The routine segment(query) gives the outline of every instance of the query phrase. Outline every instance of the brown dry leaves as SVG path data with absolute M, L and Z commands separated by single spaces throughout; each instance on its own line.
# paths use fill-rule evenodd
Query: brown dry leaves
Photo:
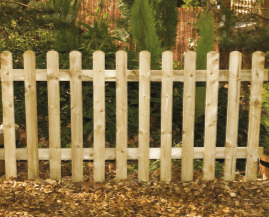
M 32 181 L 24 180 L 25 176 L 25 170 L 18 168 L 19 172 L 18 178 L 5 181 L 2 176 L 0 180 L 0 216 L 172 216 L 266 216 L 269 211 L 269 182 L 258 180 L 255 182 L 247 183 L 241 180 L 242 176 L 237 176 L 237 182 L 225 182 L 221 179 L 217 179 L 209 182 L 205 182 L 201 180 L 200 172 L 195 172 L 199 177 L 195 176 L 195 181 L 186 183 L 180 182 L 180 171 L 177 166 L 173 166 L 173 181 L 169 183 L 159 182 L 159 172 L 152 173 L 150 182 L 139 182 L 136 178 L 136 173 L 128 176 L 126 180 L 117 181 L 114 179 L 115 175 L 115 163 L 106 162 L 106 181 L 103 183 L 94 183 L 92 180 L 92 163 L 86 164 L 86 169 L 84 170 L 85 178 L 82 183 L 71 183 L 71 176 L 63 176 L 63 179 L 59 181 L 52 180 L 48 178 L 46 173 L 47 163 L 41 169 L 40 179 Z M 22 168 L 26 166 L 21 164 Z

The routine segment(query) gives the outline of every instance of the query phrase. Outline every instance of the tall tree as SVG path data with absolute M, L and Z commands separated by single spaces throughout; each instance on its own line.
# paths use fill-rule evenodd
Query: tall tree
M 150 5 L 148 0 L 136 0 L 131 10 L 131 18 L 132 22 L 131 27 L 131 31 L 134 38 L 136 44 L 136 48 L 138 52 L 145 50 L 149 51 L 151 54 L 151 66 L 155 66 L 158 65 L 158 61 L 160 60 L 163 49 L 161 47 L 161 43 L 159 39 L 158 38 L 156 30 L 156 24 L 152 7 Z

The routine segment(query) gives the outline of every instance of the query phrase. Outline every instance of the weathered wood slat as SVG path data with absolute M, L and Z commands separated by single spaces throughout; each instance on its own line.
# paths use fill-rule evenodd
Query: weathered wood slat
M 225 157 L 224 176 L 224 180 L 229 181 L 235 181 L 236 161 L 237 144 L 238 134 L 239 112 L 240 87 L 241 82 L 239 78 L 240 78 L 242 58 L 242 53 L 235 51 L 230 54 L 230 60 L 229 67 L 230 73 L 229 78 L 228 101 L 227 117 L 226 134 L 226 152 Z
M 16 151 L 15 127 L 14 103 L 14 98 L 13 77 L 13 73 L 12 54 L 7 51 L 1 53 L 1 69 L 2 67 L 1 74 L 2 95 L 3 115 L 3 125 L 4 135 L 5 161 L 5 165 L 6 179 L 9 179 L 11 177 L 17 177 Z
M 83 119 L 82 96 L 82 83 L 81 78 L 82 60 L 82 56 L 80 52 L 76 51 L 72 51 L 70 54 L 70 64 L 71 78 L 70 82 L 71 110 L 71 136 L 72 158 L 72 182 L 79 182 L 83 180 Z
M 104 181 L 105 177 L 105 56 L 104 52 L 100 51 L 95 51 L 93 55 L 93 102 L 94 100 L 93 107 L 94 133 L 94 181 L 99 182 Z
M 193 175 L 194 141 L 194 130 L 195 108 L 195 92 L 196 82 L 195 84 L 196 76 L 196 53 L 192 51 L 188 51 L 185 56 L 185 64 L 184 79 L 183 102 L 183 124 L 182 129 L 183 127 L 182 138 L 182 172 L 181 181 L 193 181 Z
M 252 59 L 252 76 L 251 85 L 250 106 L 249 115 L 248 138 L 247 144 L 248 150 L 247 154 L 246 175 L 246 181 L 253 181 L 257 179 L 257 169 L 258 155 L 259 141 L 260 129 L 261 107 L 262 100 L 263 80 L 263 72 L 264 68 L 265 54 L 261 52 L 254 52 Z
M 138 168 L 138 179 L 141 181 L 149 181 L 149 148 L 150 142 L 149 144 L 150 130 L 150 66 L 151 62 L 150 60 L 151 56 L 149 52 L 145 51 L 141 51 L 139 55 L 139 145 Z
M 48 83 L 47 81 L 48 93 L 48 103 L 49 125 L 49 138 L 50 160 L 50 178 L 58 180 L 61 179 L 61 137 L 60 114 L 60 100 L 59 77 L 59 54 L 55 51 L 51 51 L 47 53 L 47 68 L 48 73 L 47 77 Z
M 204 151 L 203 180 L 213 180 L 215 177 L 215 158 L 217 131 L 217 125 L 218 103 L 219 81 L 219 53 L 215 52 L 216 51 L 212 51 L 207 54 L 207 75 L 206 94 L 205 117 L 205 126 L 204 147 L 205 147 Z
M 139 81 L 139 70 L 127 70 L 127 81 L 130 82 L 135 81 Z M 151 74 L 150 79 L 154 82 L 162 82 L 162 70 L 150 70 Z M 24 81 L 24 69 L 13 69 L 13 81 Z M 47 69 L 36 69 L 36 81 L 47 81 Z M 173 70 L 173 82 L 184 82 L 184 70 Z M 196 70 L 196 82 L 205 82 L 207 77 L 206 74 L 207 70 Z M 93 81 L 93 70 L 82 70 L 82 81 Z M 105 70 L 105 81 L 116 81 L 116 70 Z M 59 69 L 60 73 L 59 78 L 60 81 L 70 81 L 70 70 Z M 241 78 L 240 76 L 241 81 L 251 81 L 251 70 L 241 70 Z M 229 70 L 219 70 L 219 81 L 229 81 Z M 268 81 L 268 70 L 264 68 L 264 81 Z
M 39 177 L 39 168 L 38 145 L 38 139 L 37 116 L 37 107 L 36 84 L 36 64 L 35 53 L 31 51 L 24 52 L 24 69 L 25 75 L 24 73 L 25 79 L 25 103 L 26 125 L 27 139 L 28 161 L 28 179 L 35 179 Z
M 127 145 L 128 139 L 127 141 L 128 131 L 127 129 L 128 125 L 128 116 L 127 111 L 128 113 L 127 90 L 127 73 L 126 75 L 127 69 L 127 53 L 123 51 L 118 51 L 116 54 L 116 74 L 117 72 L 116 83 L 116 125 L 117 129 L 116 134 L 116 179 L 127 179 Z
M 161 181 L 171 181 L 171 159 L 172 137 L 172 114 L 173 92 L 173 54 L 171 51 L 167 51 L 162 54 L 162 67 L 163 73 L 162 77 L 161 102 L 161 158 L 160 156 L 161 162 L 161 170 L 160 177 Z
M 127 148 L 128 155 L 127 156 L 127 160 L 138 160 L 139 148 Z M 27 148 L 16 148 L 16 160 L 27 160 Z M 83 160 L 94 160 L 94 148 L 83 148 Z M 106 148 L 104 156 L 105 156 L 105 160 L 116 160 L 116 148 Z M 158 160 L 160 157 L 161 148 L 149 148 L 149 159 L 154 159 Z M 72 150 L 71 148 L 61 148 L 61 160 L 72 160 L 71 156 Z M 39 160 L 49 160 L 49 148 L 38 148 L 39 156 Z M 246 159 L 247 155 L 247 147 L 237 147 L 236 158 L 238 159 Z M 204 159 L 204 147 L 194 147 L 194 159 Z M 171 152 L 172 156 L 172 159 L 182 159 L 182 148 L 176 147 L 177 148 L 172 148 Z M 215 159 L 225 159 L 225 147 L 216 147 L 216 152 Z M 5 160 L 5 154 L 4 149 L 0 149 L 0 160 Z M 259 146 L 258 153 L 258 157 L 262 157 L 264 148 Z

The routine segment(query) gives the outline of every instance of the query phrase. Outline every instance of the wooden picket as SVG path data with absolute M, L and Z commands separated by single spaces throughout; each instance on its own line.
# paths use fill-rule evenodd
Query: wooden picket
M 48 102 L 49 124 L 50 124 L 49 131 L 49 138 L 50 144 L 49 142 L 50 156 L 49 154 L 50 160 L 50 177 L 57 180 L 61 179 L 61 139 L 60 116 L 60 97 L 59 74 L 59 57 L 58 53 L 54 51 L 47 52 L 47 68 L 48 80 L 47 84 L 48 90 Z
M 236 164 L 237 141 L 238 135 L 239 113 L 240 84 L 241 82 L 240 79 L 241 72 L 242 54 L 239 52 L 235 51 L 230 54 L 229 78 L 228 101 L 227 115 L 226 138 L 226 149 L 225 158 L 224 179 L 227 181 L 231 181 L 235 180 Z
M 215 176 L 215 163 L 216 149 L 217 127 L 217 122 L 218 100 L 219 78 L 219 54 L 214 51 L 212 51 L 207 54 L 207 75 L 206 94 L 205 117 L 205 121 L 204 150 L 204 155 L 203 178 L 205 180 L 213 180 Z
M 35 54 L 31 51 L 24 52 L 24 69 L 12 69 L 12 54 L 6 51 L 1 53 L 1 72 L 4 136 L 4 149 L 0 149 L 0 160 L 5 160 L 7 179 L 17 176 L 16 160 L 28 160 L 28 179 L 36 179 L 39 175 L 39 160 L 50 160 L 50 178 L 55 179 L 61 179 L 61 160 L 72 160 L 72 182 L 79 182 L 83 180 L 83 160 L 94 160 L 94 181 L 101 182 L 105 180 L 105 160 L 117 160 L 116 179 L 127 179 L 127 160 L 138 159 L 138 180 L 143 181 L 149 181 L 149 159 L 160 159 L 161 163 L 160 181 L 171 181 L 171 159 L 182 159 L 182 181 L 193 181 L 193 159 L 204 159 L 203 180 L 211 180 L 215 178 L 215 159 L 225 159 L 224 179 L 232 182 L 235 178 L 235 165 L 238 158 L 247 158 L 246 173 L 246 181 L 254 181 L 257 177 L 257 159 L 263 155 L 263 148 L 259 146 L 259 132 L 263 82 L 268 80 L 268 73 L 264 68 L 264 53 L 256 51 L 253 55 L 252 70 L 241 70 L 242 53 L 232 52 L 230 56 L 230 70 L 219 70 L 219 54 L 215 52 L 208 53 L 207 60 L 207 70 L 196 70 L 196 53 L 190 51 L 185 54 L 185 70 L 173 70 L 173 54 L 169 51 L 163 52 L 162 70 L 150 70 L 150 52 L 142 51 L 139 58 L 139 70 L 127 70 L 127 53 L 123 51 L 116 52 L 116 70 L 105 70 L 105 55 L 101 50 L 93 53 L 93 70 L 82 70 L 82 54 L 77 51 L 70 52 L 70 70 L 60 70 L 58 52 L 53 51 L 47 52 L 47 69 L 35 69 Z M 36 89 L 37 81 L 48 81 L 49 132 L 50 144 L 49 149 L 38 147 Z M 25 97 L 27 140 L 27 148 L 16 148 L 15 134 L 13 81 L 25 81 Z M 128 81 L 139 81 L 139 148 L 127 148 L 128 124 L 128 119 L 127 85 Z M 150 81 L 162 82 L 161 99 L 161 148 L 150 148 Z M 111 81 L 116 82 L 116 148 L 105 148 L 105 81 Z M 194 147 L 195 84 L 200 81 L 207 82 L 205 122 L 205 142 L 204 147 Z M 60 103 L 59 90 L 61 81 L 70 81 L 71 111 L 71 148 L 61 148 L 60 127 Z M 248 137 L 248 147 L 238 147 L 237 143 L 240 88 L 241 81 L 251 81 L 251 90 Z M 82 93 L 82 81 L 93 82 L 93 98 L 94 148 L 83 148 L 83 116 Z M 184 82 L 183 101 L 183 120 L 182 147 L 172 147 L 172 122 L 173 82 Z M 216 147 L 218 98 L 219 81 L 229 81 L 226 147 Z M 176 116 L 178 111 L 173 111 Z
M 183 121 L 182 144 L 182 174 L 181 181 L 191 181 L 193 178 L 193 171 L 194 147 L 194 129 L 195 107 L 195 91 L 196 69 L 196 52 L 187 52 L 185 56 L 185 61 L 184 66 L 185 64 L 184 77 L 184 84 L 183 107 Z
M 150 128 L 150 63 L 151 65 L 150 58 L 150 53 L 146 51 L 142 51 L 139 56 L 139 113 L 139 144 L 138 169 L 139 167 L 138 174 L 138 179 L 142 181 L 149 181 L 149 150 Z
M 262 97 L 262 93 L 264 77 L 263 72 L 264 70 L 265 54 L 261 52 L 254 52 L 252 59 L 252 72 L 251 87 L 250 104 L 249 117 L 248 136 L 247 147 L 248 145 L 247 153 L 246 176 L 246 181 L 254 181 L 257 176 L 257 162 L 259 157 L 258 152 L 259 143 L 260 125 L 261 109 Z
M 13 75 L 12 56 L 11 52 L 6 51 L 1 54 L 1 71 L 2 89 L 2 93 L 3 115 L 3 121 L 4 125 L 3 127 L 5 132 L 4 137 L 4 143 L 6 144 L 5 153 L 5 160 L 6 178 L 8 179 L 13 176 L 13 177 L 17 177 L 16 153 L 15 127 L 14 103 Z
M 24 65 L 25 87 L 25 107 L 26 121 L 27 143 L 28 168 L 28 179 L 35 179 L 39 177 L 39 169 L 38 144 L 38 139 L 37 116 L 37 108 L 36 85 L 36 74 L 35 57 L 35 53 L 31 51 L 24 52 Z

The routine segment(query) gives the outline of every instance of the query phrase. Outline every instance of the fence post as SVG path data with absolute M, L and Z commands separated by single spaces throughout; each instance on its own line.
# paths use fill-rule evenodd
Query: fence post
M 192 51 L 188 51 L 185 55 L 184 70 L 184 84 L 183 107 L 183 122 L 182 145 L 182 174 L 181 181 L 193 181 L 193 170 L 194 148 L 194 130 L 195 108 L 195 97 L 196 75 L 196 53 Z
M 58 180 L 61 179 L 61 138 L 60 115 L 60 100 L 59 77 L 59 54 L 55 51 L 49 51 L 47 54 L 47 79 L 48 99 L 48 103 L 49 125 L 49 142 L 50 174 L 50 178 Z
M 150 121 L 150 68 L 151 60 L 150 62 L 151 54 L 147 51 L 142 51 L 139 55 L 139 141 L 138 164 L 138 177 L 139 181 L 149 181 L 149 151 Z
M 173 91 L 173 53 L 170 51 L 165 51 L 162 55 L 162 82 L 161 105 L 161 153 L 160 157 L 161 163 L 161 172 L 160 177 L 161 181 L 171 181 L 171 161 L 172 155 L 171 157 L 172 139 L 172 113 Z
M 242 55 L 239 51 L 235 51 L 230 54 L 229 72 L 229 76 L 228 103 L 227 114 L 226 137 L 225 161 L 224 172 L 224 181 L 235 181 L 236 161 L 237 145 L 238 133 L 239 111 L 240 86 L 241 80 L 241 69 Z
M 99 182 L 104 181 L 105 177 L 105 56 L 104 52 L 100 51 L 95 51 L 93 54 L 93 99 L 94 103 L 93 106 L 94 128 L 94 181 Z
M 14 96 L 13 77 L 13 73 L 12 54 L 7 51 L 1 53 L 1 76 L 2 94 L 3 116 L 4 143 L 5 159 L 5 163 L 6 179 L 9 179 L 11 177 L 17 177 L 16 151 L 16 143 L 15 128 L 14 105 Z
M 71 136 L 72 158 L 72 182 L 78 182 L 83 181 L 83 119 L 82 96 L 82 82 L 81 78 L 82 66 L 82 56 L 80 52 L 76 51 L 72 51 L 70 54 L 70 77 L 71 75 L 70 84 L 71 106 Z
M 203 177 L 204 180 L 213 180 L 215 177 L 215 164 L 217 128 L 217 123 L 218 103 L 219 81 L 219 55 L 216 51 L 212 51 L 207 54 L 207 76 L 206 95 L 205 118 L 205 125 L 204 148 L 204 154 Z
M 36 85 L 36 74 L 35 53 L 31 51 L 24 52 L 24 64 L 25 86 L 25 97 L 26 123 L 27 141 L 27 145 L 28 167 L 28 179 L 35 179 L 39 177 L 39 167 L 38 144 L 38 139 L 37 116 L 37 108 Z
M 117 127 L 116 136 L 116 179 L 127 179 L 127 139 L 128 133 L 127 129 L 128 125 L 128 116 L 127 111 L 128 113 L 127 90 L 127 53 L 123 51 L 118 51 L 116 54 L 116 129 Z
M 250 102 L 249 119 L 248 134 L 247 153 L 246 176 L 246 181 L 253 181 L 257 179 L 257 172 L 258 150 L 259 146 L 260 124 L 261 112 L 262 94 L 264 75 L 264 68 L 265 54 L 261 52 L 254 52 L 252 59 L 252 66 L 251 89 Z

